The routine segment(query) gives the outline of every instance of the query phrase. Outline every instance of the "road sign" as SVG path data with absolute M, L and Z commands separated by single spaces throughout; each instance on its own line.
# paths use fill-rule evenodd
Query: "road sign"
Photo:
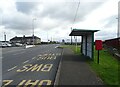
M 102 40 L 96 40 L 95 42 L 95 46 L 96 50 L 102 50 Z

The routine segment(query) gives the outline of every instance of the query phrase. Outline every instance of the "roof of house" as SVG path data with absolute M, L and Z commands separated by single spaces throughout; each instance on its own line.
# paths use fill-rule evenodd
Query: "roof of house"
M 12 41 L 10 40 L 15 40 L 28 39 L 33 39 L 33 36 L 27 36 L 29 37 L 22 36 L 24 37 L 18 37 L 17 36 L 13 37 L 12 39 L 9 40 Z M 34 35 L 34 39 L 41 39 L 39 37 L 35 36 Z
M 87 35 L 98 31 L 100 30 L 94 30 L 82 29 L 73 29 L 69 35 L 70 36 L 80 36 Z

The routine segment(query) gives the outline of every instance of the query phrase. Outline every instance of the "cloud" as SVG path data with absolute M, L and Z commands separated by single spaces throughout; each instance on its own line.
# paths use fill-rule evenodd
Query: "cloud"
M 27 35 L 29 34 L 31 35 L 33 27 L 34 24 L 34 28 L 38 35 L 41 31 L 45 32 L 44 31 L 52 32 L 51 35 L 55 35 L 57 32 L 57 37 L 67 37 L 69 33 L 69 28 L 73 23 L 74 18 L 75 14 L 78 4 L 78 2 L 14 2 L 11 4 L 10 3 L 8 8 L 7 6 L 7 10 L 5 6 L 2 7 L 4 8 L 0 8 L 3 16 L 3 18 L 1 26 L 5 26 L 3 27 L 7 30 L 10 30 L 16 32 L 16 34 L 22 34 L 20 35 L 27 34 Z M 81 2 L 80 5 L 76 19 L 76 24 L 79 23 L 79 25 L 84 21 L 86 21 L 88 15 L 89 15 L 98 8 L 105 2 Z M 36 19 L 38 19 L 33 22 L 33 18 L 35 17 Z M 10 6 L 10 10 L 9 9 Z M 86 27 L 86 24 L 85 25 Z
M 112 26 L 117 24 L 117 15 L 113 15 L 109 17 L 102 21 L 103 22 L 105 23 L 104 27 L 107 28 L 111 28 Z
M 16 2 L 16 9 L 21 12 L 29 14 L 27 13 L 29 13 L 36 8 L 36 6 L 40 3 L 38 2 Z
M 41 15 L 41 17 L 45 17 L 47 16 L 51 18 L 51 19 L 55 19 L 63 21 L 67 21 L 71 23 L 73 23 L 73 22 L 75 15 L 78 4 L 78 2 L 65 2 L 67 3 L 63 2 L 59 3 L 55 3 L 51 2 L 53 3 L 44 3 L 43 6 L 43 11 L 39 13 L 39 11 L 36 15 L 40 17 Z M 78 12 L 76 20 L 76 22 L 81 21 L 83 21 L 87 15 L 88 15 L 102 4 L 104 2 L 81 2 Z
M 15 13 L 12 14 L 12 12 L 8 17 L 8 13 L 7 16 L 6 14 L 3 20 L 3 23 L 2 23 L 5 27 L 6 28 L 17 30 L 17 29 L 22 30 L 27 30 L 31 29 L 32 23 L 31 24 L 32 18 L 33 16 L 34 18 L 34 16 L 38 18 L 39 20 L 40 18 L 40 23 L 37 25 L 35 26 L 41 27 L 43 29 L 49 29 L 47 28 L 51 29 L 59 26 L 59 22 L 61 24 L 65 23 L 67 24 L 69 23 L 67 22 L 72 23 L 74 18 L 75 13 L 78 3 L 79 2 L 71 3 L 72 2 L 68 3 L 56 3 L 58 2 L 54 3 L 53 2 L 51 3 L 43 3 L 43 10 L 40 14 L 39 11 L 39 5 L 41 5 L 39 2 L 39 4 L 36 2 L 16 2 L 16 9 Z M 104 2 L 97 2 L 91 3 L 83 2 L 85 3 L 81 3 L 80 8 L 78 12 L 78 16 L 76 20 L 77 21 L 75 22 L 84 20 L 85 16 L 89 14 L 88 13 L 92 12 L 96 8 Z M 31 13 L 32 11 L 35 12 L 34 15 Z M 26 13 L 28 14 L 23 14 Z M 37 9 L 34 9 L 35 8 Z M 35 10 L 37 11 L 34 11 Z
M 27 30 L 32 28 L 32 19 L 31 22 L 29 17 L 28 19 L 28 16 L 21 13 L 15 13 L 12 15 L 8 15 L 10 16 L 5 15 L 4 14 L 2 23 L 5 27 L 7 29 L 20 30 Z

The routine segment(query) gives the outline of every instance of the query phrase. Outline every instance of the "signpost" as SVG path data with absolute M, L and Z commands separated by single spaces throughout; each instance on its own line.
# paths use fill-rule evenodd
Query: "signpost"
M 96 40 L 95 43 L 95 49 L 98 50 L 98 58 L 97 62 L 99 65 L 99 50 L 102 50 L 102 40 Z

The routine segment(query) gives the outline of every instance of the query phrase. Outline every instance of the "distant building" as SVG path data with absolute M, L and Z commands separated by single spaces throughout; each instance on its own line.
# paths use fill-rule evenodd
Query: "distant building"
M 25 35 L 22 37 L 18 37 L 16 36 L 11 39 L 10 38 L 10 42 L 14 44 L 16 43 L 25 44 L 29 44 L 27 45 L 33 44 L 33 36 L 30 36 L 26 37 Z M 36 36 L 34 36 L 34 44 L 40 44 L 41 42 L 41 38 L 40 38 Z

